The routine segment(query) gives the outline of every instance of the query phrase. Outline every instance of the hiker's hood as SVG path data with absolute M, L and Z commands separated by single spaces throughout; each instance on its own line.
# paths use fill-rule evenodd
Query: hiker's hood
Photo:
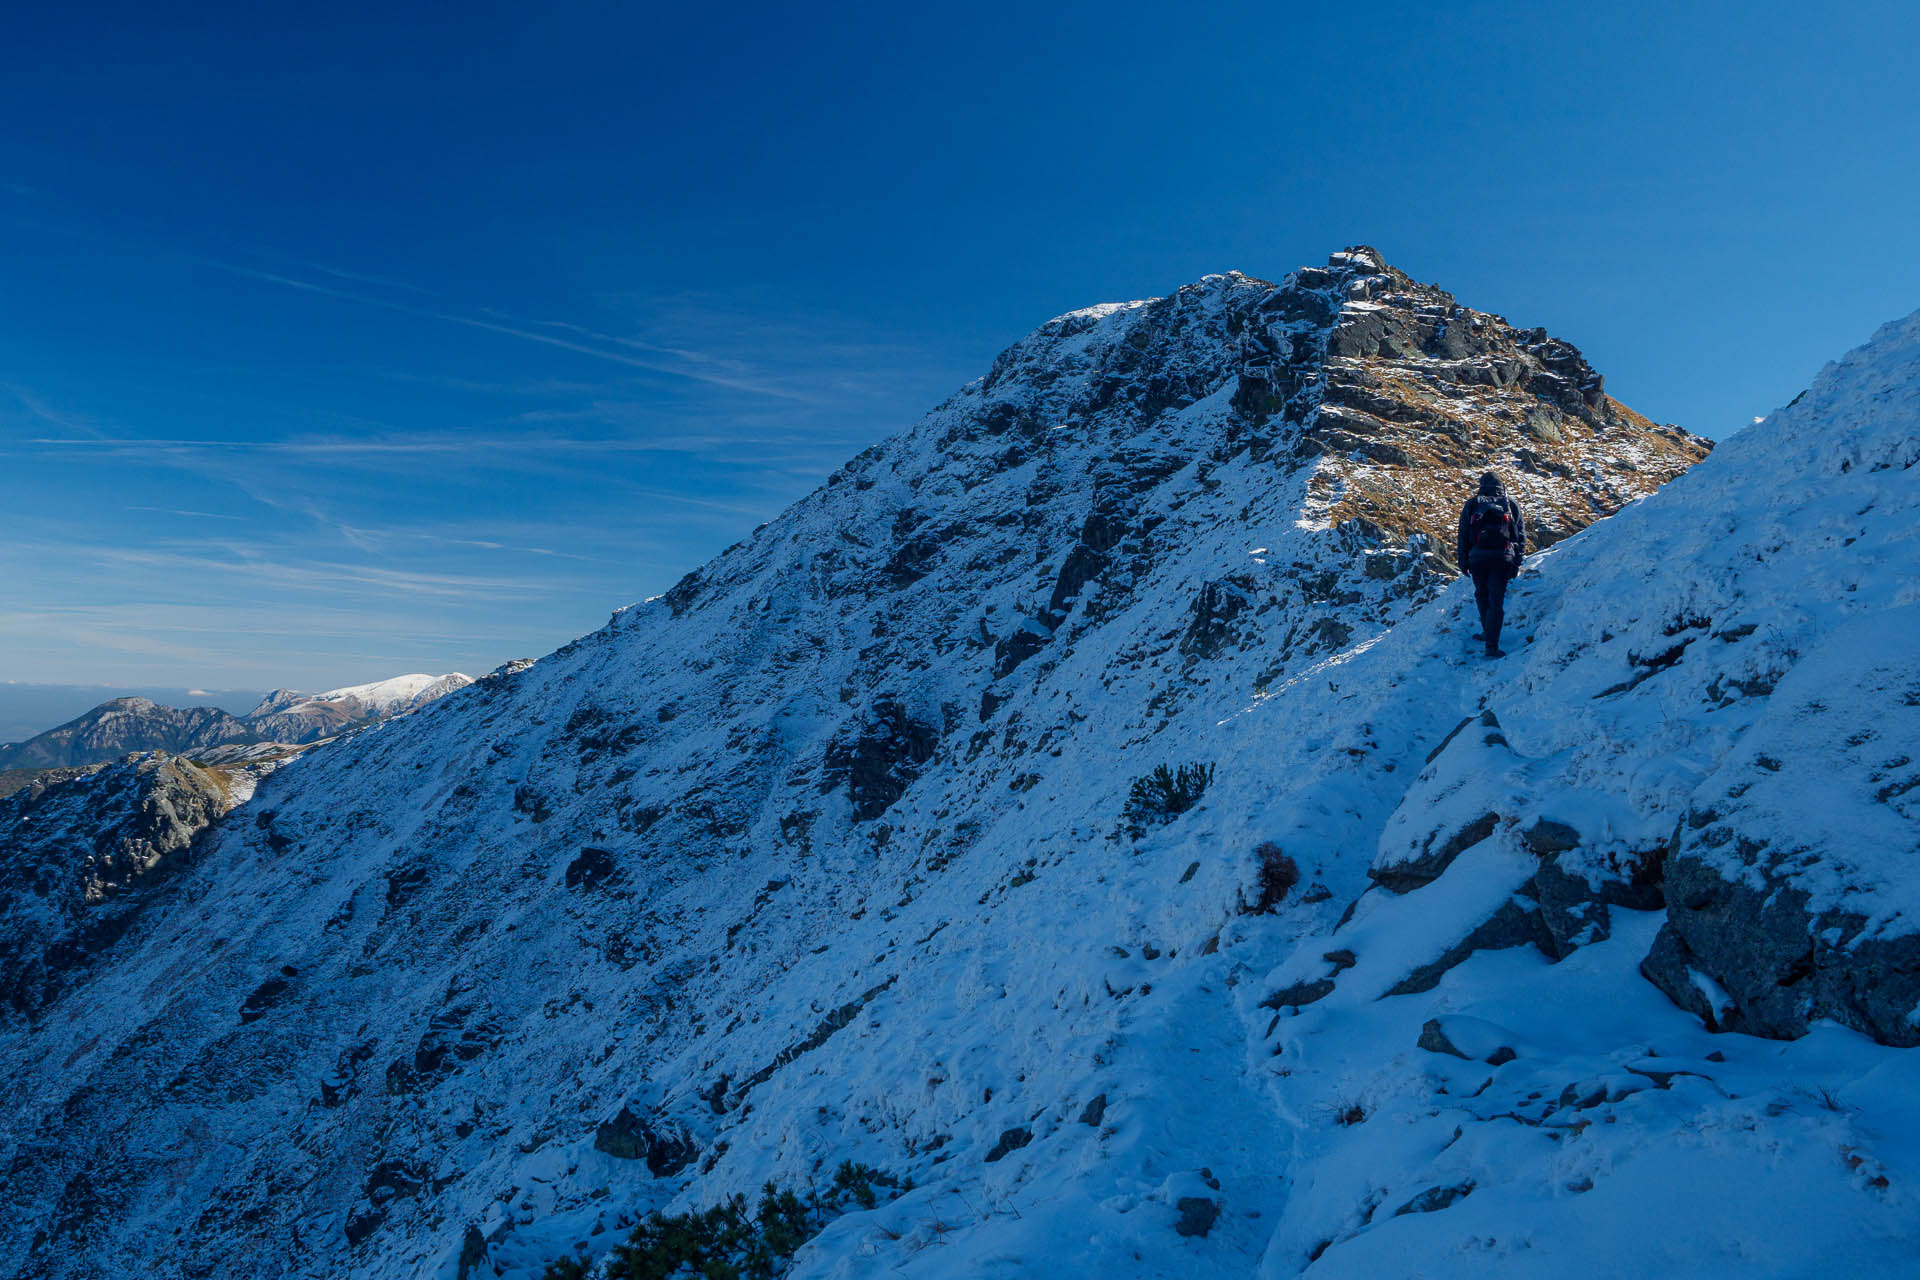
M 1498 477 L 1488 472 L 1479 479 L 1478 492 L 1483 495 L 1496 496 L 1504 495 L 1504 491 L 1502 483 Z

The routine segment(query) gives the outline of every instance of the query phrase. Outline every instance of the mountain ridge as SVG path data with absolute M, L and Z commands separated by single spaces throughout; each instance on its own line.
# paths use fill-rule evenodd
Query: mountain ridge
M 1898 1051 L 1815 1031 L 1781 1050 L 1789 1069 L 1720 1037 L 1638 976 L 1661 922 L 1634 877 L 1762 713 L 1773 685 L 1852 606 L 1868 617 L 1891 602 L 1914 514 L 1892 471 L 1920 434 L 1889 398 L 1814 397 L 1839 422 L 1817 499 L 1852 493 L 1878 511 L 1854 536 L 1877 574 L 1833 580 L 1798 618 L 1768 599 L 1807 566 L 1765 549 L 1799 518 L 1763 432 L 1638 504 L 1705 449 L 1604 405 L 1556 352 L 1488 316 L 1466 357 L 1428 351 L 1464 318 L 1352 257 L 1277 285 L 1216 276 L 1156 302 L 1061 317 L 1008 349 L 989 373 L 673 589 L 546 657 L 279 771 L 147 904 L 75 996 L 0 1037 L 9 1236 L 38 1275 L 84 1275 L 92 1257 L 190 1272 L 529 1276 L 575 1248 L 597 1257 L 648 1209 L 702 1207 L 770 1181 L 803 1186 L 850 1159 L 914 1179 L 916 1190 L 833 1223 L 796 1259 L 795 1275 L 1030 1273 L 1368 1275 L 1411 1250 L 1438 1274 L 1564 1274 L 1572 1247 L 1634 1267 L 1670 1233 L 1681 1256 L 1710 1257 L 1781 1230 L 1764 1206 L 1789 1193 L 1844 1223 L 1860 1256 L 1901 1258 L 1900 1147 L 1791 1097 L 1813 1080 L 1884 1119 L 1903 1078 Z M 1516 657 L 1498 668 L 1468 657 L 1469 608 L 1435 531 L 1489 463 L 1553 526 L 1628 506 L 1620 519 L 1556 542 L 1514 586 Z M 1738 1186 L 1760 1210 L 1660 1214 L 1677 1185 L 1649 1151 L 1694 1150 L 1678 1186 Z M 1122 816 L 1157 766 L 1200 765 L 1198 793 Z M 1662 1230 L 1601 1237 L 1564 1217 L 1601 1201 Z M 1334 386 L 1372 388 L 1374 409 L 1325 413 Z M 1284 858 L 1301 887 L 1272 901 L 1261 876 Z M 1693 965 L 1725 963 L 1706 930 Z

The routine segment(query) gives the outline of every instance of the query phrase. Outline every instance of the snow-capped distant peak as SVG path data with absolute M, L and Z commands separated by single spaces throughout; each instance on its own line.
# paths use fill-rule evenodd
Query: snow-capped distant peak
M 277 742 L 302 743 L 330 737 L 349 729 L 414 711 L 474 681 L 458 672 L 438 675 L 415 673 L 309 695 L 282 689 L 268 695 L 246 718 L 255 731 Z
M 415 709 L 448 693 L 472 683 L 472 679 L 463 673 L 453 672 L 440 675 L 413 673 L 359 685 L 338 688 L 315 694 L 306 694 L 287 689 L 276 690 L 268 695 L 248 714 L 250 720 L 318 704 L 353 707 L 360 717 L 384 717 Z
M 385 715 L 416 706 L 472 682 L 469 676 L 456 672 L 439 675 L 414 673 L 365 684 L 341 688 L 314 695 L 308 701 L 335 702 L 354 700 L 379 714 Z

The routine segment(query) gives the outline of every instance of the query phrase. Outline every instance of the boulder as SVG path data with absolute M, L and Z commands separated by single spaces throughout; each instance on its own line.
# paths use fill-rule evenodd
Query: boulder
M 1175 1206 L 1179 1216 L 1175 1226 L 1176 1233 L 1185 1237 L 1206 1237 L 1220 1214 L 1220 1206 L 1214 1198 L 1199 1196 L 1185 1196 L 1179 1198 Z
M 1014 1127 L 1004 1131 L 983 1159 L 988 1163 L 997 1162 L 1013 1152 L 1029 1144 L 1033 1137 L 1031 1130 L 1025 1127 Z
M 1453 829 L 1439 828 L 1429 834 L 1427 842 L 1416 854 L 1401 861 L 1370 867 L 1367 873 L 1370 879 L 1384 888 L 1401 893 L 1412 891 L 1437 879 L 1460 853 L 1492 835 L 1498 823 L 1498 815 L 1488 811 Z
M 1508 778 L 1518 763 L 1492 711 L 1462 721 L 1433 751 L 1412 787 L 1388 822 L 1367 875 L 1377 884 L 1398 893 L 1408 892 L 1436 880 L 1461 853 L 1493 835 L 1514 800 Z
M 1542 817 L 1520 832 L 1521 843 L 1540 860 L 1535 879 L 1535 891 L 1552 958 L 1561 959 L 1583 946 L 1611 937 L 1611 907 L 1621 906 L 1637 910 L 1654 910 L 1665 904 L 1661 881 L 1666 852 L 1663 848 L 1631 855 L 1623 859 L 1596 856 L 1587 851 L 1583 833 L 1565 822 Z
M 1580 832 L 1572 826 L 1556 820 L 1545 817 L 1538 819 L 1521 833 L 1522 843 L 1537 856 L 1547 858 L 1578 848 L 1582 839 Z
M 599 1126 L 593 1144 L 595 1149 L 618 1159 L 644 1161 L 650 1173 L 657 1177 L 672 1176 L 693 1163 L 698 1154 L 698 1145 L 684 1129 L 656 1127 L 624 1105 L 615 1117 Z
M 1416 1045 L 1423 1050 L 1496 1066 L 1515 1060 L 1519 1056 L 1511 1044 L 1512 1036 L 1505 1028 L 1484 1020 L 1463 1015 L 1450 1015 L 1426 1020 Z
M 1555 860 L 1543 861 L 1535 877 L 1536 893 L 1548 954 L 1560 960 L 1580 947 L 1611 937 L 1611 913 L 1604 895 L 1582 876 L 1565 871 Z
M 1475 1188 L 1474 1181 L 1468 1180 L 1460 1183 L 1430 1187 L 1415 1195 L 1395 1210 L 1395 1216 L 1438 1211 L 1469 1195 Z
M 624 878 L 610 850 L 589 846 L 581 849 L 580 853 L 568 863 L 564 873 L 564 885 L 570 889 L 595 890 L 609 888 Z
M 1915 907 L 1920 824 L 1920 649 L 1914 642 L 1920 604 L 1879 615 L 1864 615 L 1832 635 L 1785 676 L 1737 750 L 1698 788 L 1666 861 L 1667 921 L 1642 965 L 1642 974 L 1712 1027 L 1776 1038 L 1798 1038 L 1816 1019 L 1830 1019 L 1893 1046 L 1920 1046 L 1920 910 Z
M 1332 993 L 1336 984 L 1331 977 L 1292 984 L 1271 993 L 1260 1002 L 1262 1007 L 1277 1009 L 1285 1007 L 1297 1008 L 1314 1003 Z
M 1920 1005 L 1920 935 L 1869 936 L 1869 917 L 1847 910 L 1814 910 L 1808 892 L 1780 875 L 1764 871 L 1756 877 L 1727 876 L 1718 866 L 1689 850 L 1668 864 L 1668 917 L 1641 967 L 1642 973 L 1678 1004 L 1701 1017 L 1710 1028 L 1782 1039 L 1804 1036 L 1813 1020 L 1827 1017 L 1892 1046 L 1920 1047 L 1920 1028 L 1912 1014 Z M 1754 841 L 1736 841 L 1741 858 L 1764 865 L 1768 849 Z
M 1493 914 L 1439 956 L 1415 969 L 1385 993 L 1390 996 L 1417 993 L 1433 989 L 1446 972 L 1464 961 L 1476 951 L 1502 949 L 1531 944 L 1550 954 L 1550 939 L 1541 920 L 1538 904 L 1522 895 L 1515 895 L 1502 904 Z
M 1235 621 L 1252 605 L 1253 580 L 1245 575 L 1235 575 L 1224 579 L 1205 583 L 1192 603 L 1190 622 L 1179 643 L 1179 651 L 1186 656 L 1209 659 L 1240 643 L 1243 638 Z

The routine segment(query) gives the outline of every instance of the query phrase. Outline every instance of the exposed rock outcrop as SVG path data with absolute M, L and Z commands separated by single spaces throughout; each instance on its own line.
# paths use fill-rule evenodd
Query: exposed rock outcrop
M 643 1161 L 654 1177 L 668 1177 L 680 1172 L 698 1157 L 698 1146 L 684 1128 L 660 1128 L 623 1106 L 614 1118 L 599 1126 L 593 1141 L 594 1149 L 619 1159 Z
M 1920 606 L 1911 605 L 1849 626 L 1811 654 L 1781 683 L 1741 751 L 1703 785 L 1676 836 L 1666 867 L 1667 920 L 1642 969 L 1651 981 L 1716 1028 L 1786 1039 L 1804 1034 L 1814 1019 L 1828 1018 L 1894 1045 L 1920 1046 L 1920 889 L 1912 872 L 1920 853 Z
M 251 785 L 222 770 L 201 769 L 185 760 L 154 752 L 131 755 L 119 763 L 42 778 L 0 802 L 0 885 L 6 886 L 0 913 L 0 1006 L 30 1015 L 74 981 L 88 963 L 132 925 L 156 880 L 179 864 L 210 824 L 226 814 Z

